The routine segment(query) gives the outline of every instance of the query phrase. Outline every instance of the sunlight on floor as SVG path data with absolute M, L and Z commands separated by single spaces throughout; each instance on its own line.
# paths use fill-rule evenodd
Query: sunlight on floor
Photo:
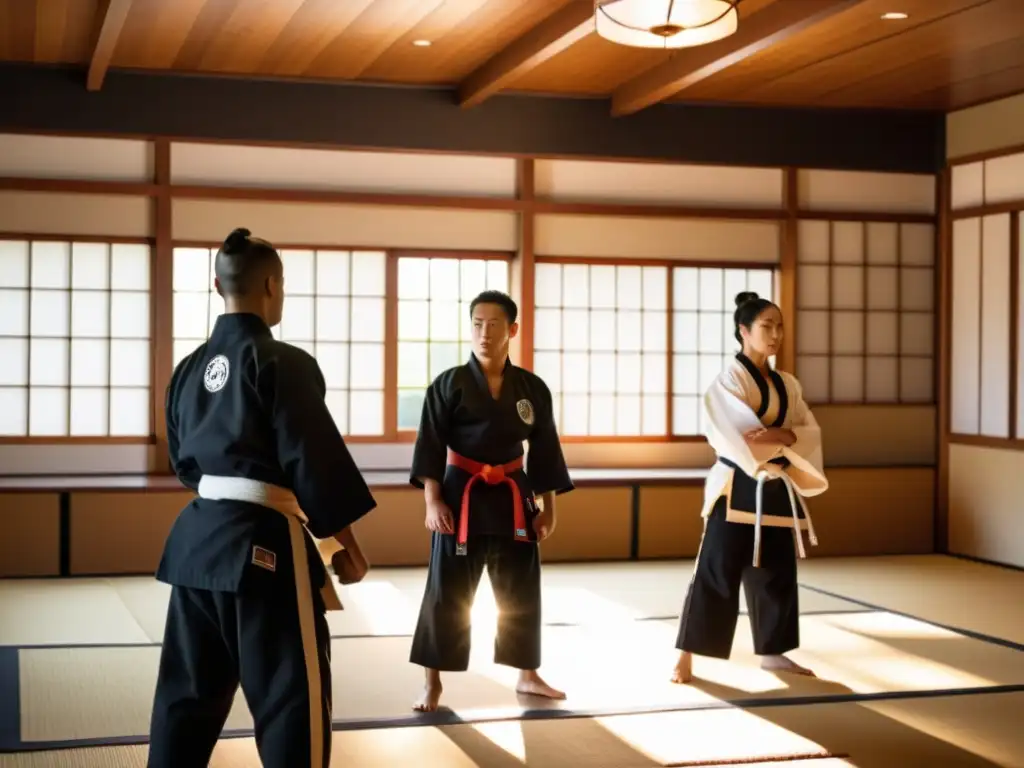
M 526 746 L 521 721 L 479 723 L 472 726 L 474 730 L 491 741 L 496 746 L 500 748 L 511 757 L 516 759 L 522 764 L 526 765 Z
M 408 631 L 410 620 L 414 621 L 418 606 L 411 603 L 408 596 L 389 581 L 368 581 L 358 585 L 358 589 L 347 589 L 341 598 L 346 610 L 358 611 L 367 621 L 370 634 L 401 634 Z
M 909 618 L 882 612 L 854 614 L 838 614 L 827 617 L 827 625 L 839 631 L 834 633 L 852 639 L 856 646 L 855 652 L 841 660 L 843 675 L 855 674 L 868 683 L 868 689 L 940 689 L 996 685 L 1005 681 L 967 671 L 948 660 L 944 661 L 935 658 L 940 648 L 950 655 L 963 654 L 963 664 L 977 664 L 977 657 L 972 658 L 968 651 L 960 651 L 958 647 L 971 642 L 956 633 Z M 830 638 L 829 649 L 835 647 Z
M 641 612 L 599 595 L 590 589 L 577 587 L 551 587 L 544 590 L 544 608 L 558 614 L 565 622 L 596 626 L 617 626 L 625 622 L 631 622 L 642 616 Z
M 748 712 L 737 709 L 654 714 L 597 718 L 599 724 L 633 748 L 660 763 L 714 761 L 806 755 L 827 755 L 827 750 L 817 743 Z
M 955 638 L 959 636 L 943 628 L 906 617 L 890 613 L 877 611 L 866 611 L 857 613 L 833 614 L 828 617 L 830 625 L 879 639 L 890 638 L 916 640 Z
M 1023 710 L 1024 694 L 1001 694 L 992 696 L 971 697 L 969 714 L 964 711 L 965 704 L 955 704 L 951 699 L 909 702 L 887 701 L 866 703 L 862 705 L 884 717 L 935 739 L 980 756 L 998 766 L 1024 766 L 1024 736 L 1019 735 L 1019 727 L 1013 727 L 1017 734 L 1016 747 L 1006 744 L 1006 714 Z

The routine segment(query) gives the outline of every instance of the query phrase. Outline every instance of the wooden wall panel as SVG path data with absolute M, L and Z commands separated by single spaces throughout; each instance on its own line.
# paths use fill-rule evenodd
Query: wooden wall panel
M 891 467 L 887 468 L 833 469 L 828 472 L 830 487 L 826 493 L 808 501 L 820 546 L 807 548 L 809 557 L 848 556 L 895 554 L 921 554 L 932 552 L 933 508 L 936 470 L 930 468 Z M 703 502 L 703 488 L 666 487 L 640 489 L 639 554 L 641 558 L 685 558 L 696 557 L 704 525 L 699 517 Z
M 900 174 L 802 169 L 798 172 L 799 203 L 802 210 L 854 211 L 866 213 L 873 212 L 893 214 L 933 214 L 935 210 L 936 177 L 931 174 Z
M 557 497 L 557 526 L 553 536 L 541 545 L 541 557 L 546 562 L 628 559 L 630 554 L 632 527 L 632 490 L 628 487 L 603 487 L 599 488 L 578 488 L 571 493 Z
M 46 179 L 121 181 L 148 183 L 153 179 L 153 146 L 151 142 L 139 140 L 12 134 L 0 134 L 0 176 Z
M 946 158 L 955 158 L 990 152 L 1004 148 L 1024 145 L 1024 93 L 994 102 L 949 113 L 946 117 Z
M 559 214 L 541 214 L 536 217 L 536 235 L 535 252 L 537 256 L 587 257 L 614 259 L 645 258 L 685 261 L 740 262 L 773 264 L 779 261 L 779 224 L 775 222 L 758 222 L 712 219 L 639 218 L 614 216 L 583 216 Z
M 173 520 L 193 496 L 188 492 L 77 491 L 70 494 L 70 575 L 109 574 L 149 574 L 155 572 Z M 632 524 L 632 491 L 629 486 L 580 488 L 558 499 L 558 525 L 554 536 L 543 545 L 542 556 L 546 561 L 573 561 L 629 559 L 631 548 Z M 356 525 L 356 532 L 372 566 L 423 566 L 429 561 L 430 535 L 424 526 L 422 493 L 413 489 L 374 489 L 379 507 Z M 0 514 L 5 519 L 13 509 L 25 507 L 25 499 L 53 497 L 52 536 L 42 512 L 34 524 L 14 529 L 10 542 L 29 554 L 18 570 L 51 568 L 56 575 L 58 562 L 57 494 L 0 494 Z M 46 560 L 52 548 L 53 564 Z M 41 534 L 40 543 L 32 543 Z
M 115 444 L 90 445 L 60 444 L 0 444 L 0 476 L 91 474 L 105 475 L 118 474 L 146 474 L 151 466 L 152 446 L 136 444 Z
M 70 493 L 70 575 L 154 573 L 159 563 L 166 537 L 177 515 L 193 496 L 188 492 L 179 492 L 82 491 Z
M 783 208 L 782 187 L 783 173 L 782 169 L 723 166 L 702 166 L 567 160 L 536 160 L 536 193 L 538 197 L 562 201 L 708 206 L 718 206 L 734 208 Z
M 429 560 L 431 533 L 425 528 L 423 492 L 410 487 L 409 489 L 374 489 L 373 494 L 378 504 L 377 508 L 355 524 L 355 533 L 371 566 L 424 566 Z
M 1022 479 L 1024 475 L 1024 451 L 951 444 L 950 449 L 949 510 L 949 552 L 1024 567 L 1024 504 L 1022 500 Z
M 60 571 L 60 493 L 37 492 L 33 493 L 0 493 L 0 578 L 56 576 Z
M 0 233 L 28 233 L 40 235 L 111 237 L 150 237 L 154 234 L 151 205 L 149 198 L 124 195 L 108 195 L 44 192 L 0 191 Z
M 978 162 L 954 166 L 951 170 L 951 210 L 957 210 L 976 207 L 984 205 L 985 193 L 984 162 Z
M 515 193 L 515 158 L 459 155 L 367 152 L 197 143 L 173 143 L 171 149 L 171 182 L 176 185 L 207 185 L 387 193 L 512 197 Z
M 481 249 L 511 252 L 516 250 L 518 241 L 517 218 L 513 212 L 346 205 L 220 200 L 174 199 L 172 208 L 174 240 L 220 243 L 235 226 L 246 226 L 256 234 L 280 245 L 293 244 L 379 248 Z
M 991 159 L 985 161 L 984 178 L 984 202 L 988 204 L 996 204 L 1014 201 L 1024 201 L 1024 152 Z
M 935 493 L 935 470 L 931 468 L 911 468 L 894 467 L 873 469 L 833 469 L 828 471 L 830 487 L 827 492 L 808 501 L 820 546 L 807 548 L 809 557 L 884 555 L 889 554 L 924 554 L 933 552 L 933 524 Z
M 691 558 L 697 555 L 703 531 L 703 521 L 699 514 L 702 507 L 704 491 L 702 486 L 677 487 L 641 487 L 639 496 L 640 510 L 638 529 L 638 555 L 640 559 L 675 558 Z
M 918 465 L 931 465 L 936 462 L 937 448 L 936 407 L 929 405 L 914 405 L 896 406 L 884 405 L 826 405 L 814 407 L 813 412 L 822 429 L 823 450 L 826 466 L 846 467 Z

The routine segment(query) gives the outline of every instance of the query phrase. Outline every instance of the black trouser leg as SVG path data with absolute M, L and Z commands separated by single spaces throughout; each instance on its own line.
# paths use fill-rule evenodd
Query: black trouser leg
M 330 638 L 322 597 L 313 590 L 304 547 L 296 541 L 291 549 L 295 560 L 295 573 L 279 572 L 272 578 L 253 579 L 237 597 L 237 633 L 240 656 L 241 685 L 254 720 L 256 742 L 264 768 L 327 768 L 330 761 L 332 735 L 330 649 Z
M 754 650 L 757 655 L 780 655 L 799 647 L 799 609 L 796 554 L 792 528 L 762 527 L 761 567 L 755 569 L 749 561 L 744 571 L 743 580 L 753 637 Z
M 494 662 L 523 670 L 537 670 L 541 661 L 542 609 L 540 552 L 536 543 L 516 542 L 512 537 L 493 537 L 487 566 L 498 612 Z
M 149 768 L 206 768 L 232 705 L 239 683 L 237 659 L 230 635 L 226 638 L 222 630 L 222 594 L 174 586 L 171 592 L 152 715 L 148 764 Z
M 752 562 L 753 526 L 726 522 L 725 516 L 726 502 L 724 496 L 716 502 L 707 520 L 693 574 L 681 615 L 676 647 L 680 650 L 704 656 L 726 659 L 730 656 L 739 610 L 739 591 L 745 567 Z
M 432 535 L 431 552 L 426 584 L 410 653 L 410 662 L 427 668 L 445 671 L 463 671 L 468 668 L 471 646 L 471 608 L 488 554 L 487 542 L 481 537 L 469 537 L 466 555 L 455 555 L 455 536 L 436 533 Z

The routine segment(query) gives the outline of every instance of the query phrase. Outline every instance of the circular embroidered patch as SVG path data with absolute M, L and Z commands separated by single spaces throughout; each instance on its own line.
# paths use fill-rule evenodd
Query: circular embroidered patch
M 216 392 L 222 389 L 225 385 L 229 377 L 229 361 L 224 355 L 220 354 L 209 361 L 204 374 L 204 386 L 210 392 Z
M 517 402 L 517 408 L 518 414 L 523 422 L 528 425 L 532 425 L 534 422 L 534 410 L 532 405 L 529 400 L 523 399 Z

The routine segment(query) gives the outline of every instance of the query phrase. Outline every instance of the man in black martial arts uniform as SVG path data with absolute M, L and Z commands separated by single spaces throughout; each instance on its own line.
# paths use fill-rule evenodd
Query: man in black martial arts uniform
M 466 671 L 470 653 L 470 611 L 482 571 L 486 565 L 499 612 L 494 661 L 520 670 L 517 692 L 561 699 L 566 695 L 548 685 L 538 674 L 541 654 L 541 577 L 539 545 L 555 528 L 554 495 L 573 490 L 554 422 L 552 395 L 539 376 L 511 364 L 508 353 L 510 339 L 518 332 L 516 304 L 507 294 L 487 290 L 471 303 L 473 354 L 467 363 L 441 373 L 427 389 L 410 475 L 411 484 L 425 490 L 426 527 L 433 532 L 428 577 L 409 659 L 427 670 L 425 690 L 413 707 L 419 711 L 435 711 L 442 691 L 440 671 Z M 529 452 L 525 472 L 523 442 L 528 440 Z
M 316 360 L 302 350 L 274 339 L 269 328 L 280 322 L 283 300 L 282 261 L 273 246 L 242 229 L 232 232 L 216 256 L 216 286 L 226 305 L 208 341 L 179 363 L 167 389 L 166 414 L 170 460 L 177 477 L 198 496 L 181 511 L 169 535 L 156 578 L 172 585 L 152 718 L 149 763 L 150 768 L 199 768 L 207 765 L 240 684 L 254 719 L 256 742 L 265 768 L 324 768 L 330 763 L 331 737 L 330 639 L 324 610 L 338 599 L 312 536 L 335 539 L 344 548 L 331 559 L 343 584 L 359 581 L 369 568 L 349 527 L 376 505 L 325 405 L 325 382 Z

